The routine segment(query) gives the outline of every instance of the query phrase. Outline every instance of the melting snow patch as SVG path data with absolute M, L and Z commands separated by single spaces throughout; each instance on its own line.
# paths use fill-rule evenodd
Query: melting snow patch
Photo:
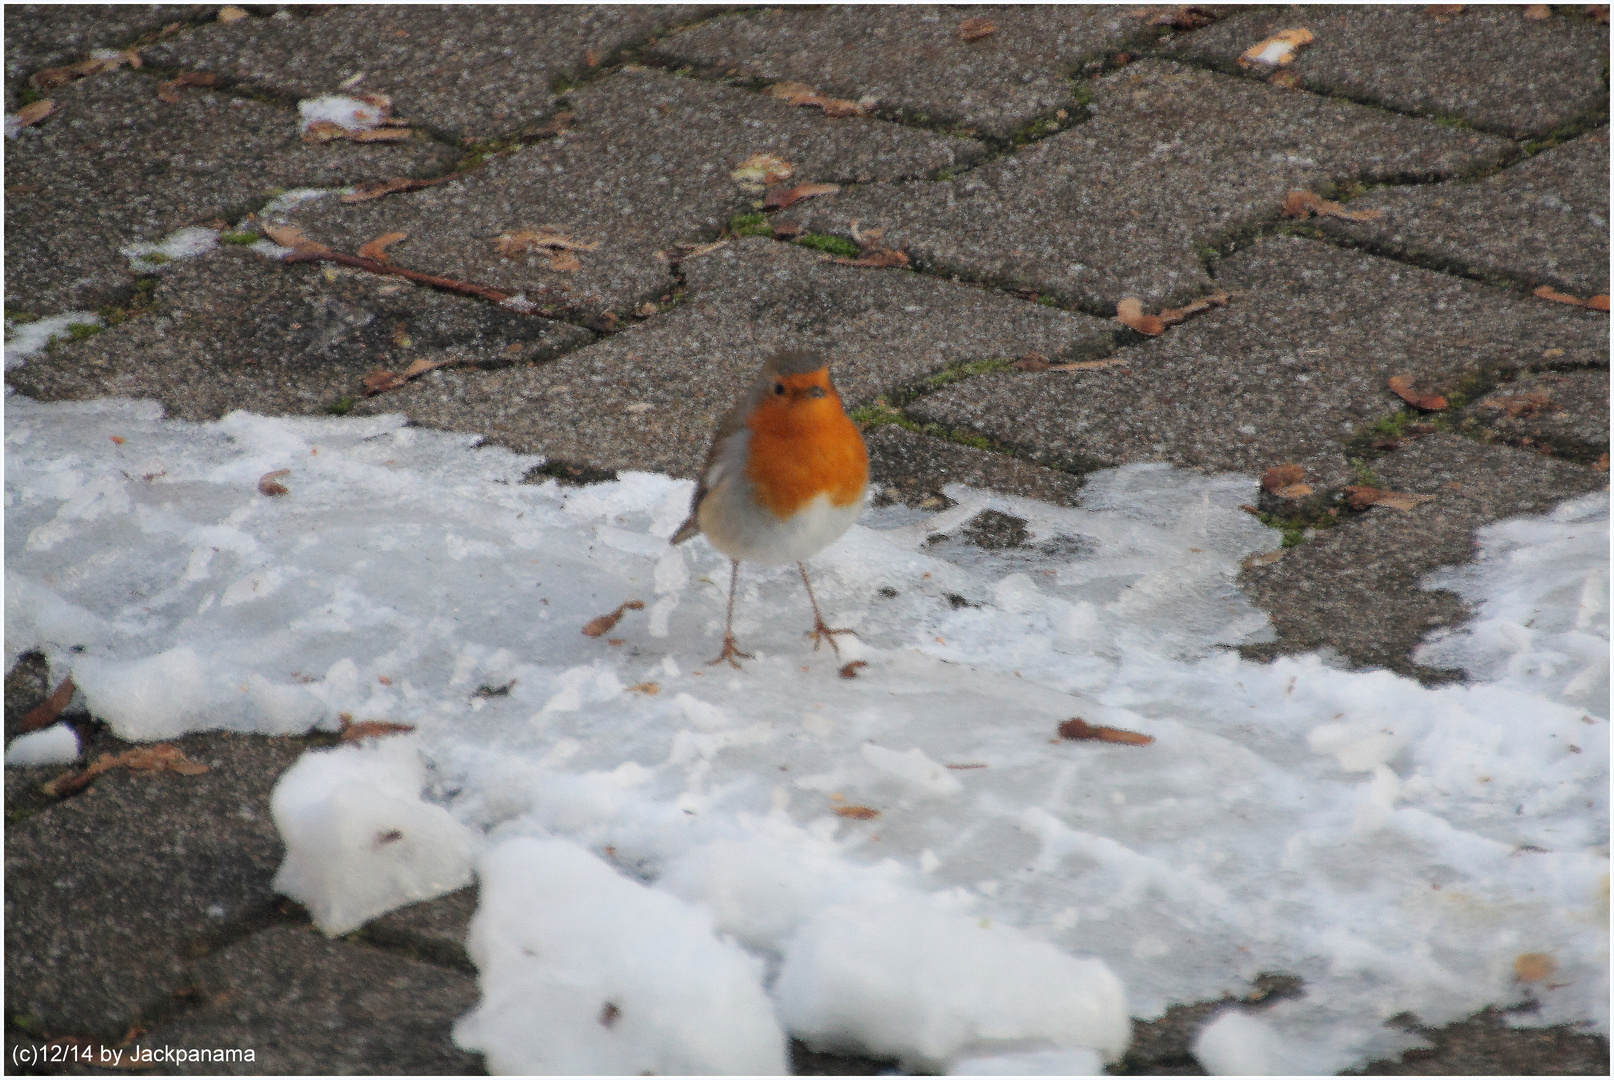
M 38 354 L 52 341 L 73 336 L 73 327 L 101 327 L 105 321 L 98 315 L 90 312 L 72 311 L 29 322 L 15 323 L 8 319 L 6 323 L 7 337 L 4 348 L 4 369 L 9 370 L 24 363 L 28 357 Z
M 362 131 L 374 129 L 382 124 L 387 118 L 386 111 L 374 104 L 341 95 L 325 95 L 299 101 L 298 108 L 300 117 L 299 132 L 306 132 L 314 123 L 323 121 L 333 123 L 347 131 Z
M 175 231 L 157 243 L 140 242 L 128 245 L 121 249 L 135 271 L 149 273 L 176 259 L 192 257 L 212 250 L 217 246 L 219 234 L 216 230 L 199 227 L 187 227 Z
M 1263 970 L 1299 975 L 1307 993 L 1253 1017 L 1309 1071 L 1330 1072 L 1407 1045 L 1383 1020 L 1405 1009 L 1434 1025 L 1519 997 L 1515 958 L 1545 952 L 1558 964 L 1527 1023 L 1607 1022 L 1607 495 L 1485 529 L 1477 563 L 1451 576 L 1479 613 L 1467 630 L 1430 642 L 1424 660 L 1468 667 L 1471 683 L 1427 688 L 1384 671 L 1345 672 L 1314 655 L 1248 664 L 1227 648 L 1270 631 L 1234 585 L 1242 559 L 1279 539 L 1241 511 L 1254 481 L 1138 465 L 1092 475 L 1075 510 L 949 485 L 956 506 L 937 515 L 874 508 L 812 567 L 825 613 L 860 629 L 863 669 L 848 681 L 801 636 L 812 618 L 794 568 L 742 568 L 735 634 L 759 658 L 737 673 L 706 666 L 721 644 L 728 562 L 700 540 L 669 554 L 664 541 L 688 508 L 689 483 L 637 472 L 582 489 L 519 483 L 538 460 L 404 424 L 402 417 L 266 419 L 237 412 L 209 425 L 170 422 L 149 402 L 40 403 L 6 399 L 6 654 L 37 647 L 125 737 L 152 739 L 210 726 L 271 733 L 334 726 L 340 714 L 416 725 L 414 735 L 310 756 L 281 781 L 275 811 L 289 850 L 282 880 L 335 928 L 462 882 L 474 857 L 485 873 L 476 946 L 484 999 L 459 1033 L 501 1069 L 597 1071 L 781 1069 L 779 1032 L 946 1069 L 1030 1054 L 1112 1057 L 1125 1047 L 1125 1015 L 1157 1016 L 1169 1003 L 1243 994 Z M 989 552 L 955 539 L 985 509 L 1024 520 L 1030 547 Z M 1148 747 L 1054 740 L 1070 717 L 1155 736 Z M 631 598 L 652 608 L 619 624 L 619 648 L 578 631 Z M 257 478 L 287 468 L 290 496 L 264 499 Z
M 6 766 L 23 766 L 67 763 L 77 759 L 80 753 L 78 736 L 72 728 L 62 722 L 40 730 L 22 735 L 12 741 L 6 748 L 5 761 Z

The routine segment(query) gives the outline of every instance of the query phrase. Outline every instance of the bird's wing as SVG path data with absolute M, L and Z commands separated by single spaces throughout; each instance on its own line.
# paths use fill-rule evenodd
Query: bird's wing
M 670 543 L 677 546 L 701 532 L 698 519 L 700 506 L 713 487 L 721 482 L 726 463 L 724 449 L 730 439 L 745 428 L 745 421 L 759 396 L 766 391 L 767 384 L 772 378 L 771 373 L 763 372 L 720 420 L 697 480 L 697 486 L 692 497 L 690 515 L 671 538 Z

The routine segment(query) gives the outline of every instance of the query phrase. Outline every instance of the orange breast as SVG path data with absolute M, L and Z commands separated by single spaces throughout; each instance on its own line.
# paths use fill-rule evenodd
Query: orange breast
M 787 402 L 763 401 L 749 423 L 751 432 L 746 473 L 754 485 L 758 500 L 778 517 L 787 519 L 819 495 L 826 495 L 833 505 L 844 507 L 861 498 L 868 481 L 868 455 L 860 433 L 843 409 L 838 396 L 831 389 L 825 398 Z

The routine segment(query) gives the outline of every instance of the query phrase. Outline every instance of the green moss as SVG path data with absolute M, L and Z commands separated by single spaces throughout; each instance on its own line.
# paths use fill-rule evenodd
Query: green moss
M 1015 145 L 1023 145 L 1056 133 L 1061 129 L 1061 122 L 1053 117 L 1043 117 L 1029 122 L 1021 126 L 1012 136 L 1012 140 Z
M 852 241 L 843 238 L 825 234 L 808 233 L 797 239 L 795 243 L 833 255 L 849 258 L 856 258 L 859 254 L 859 249 Z
M 136 261 L 152 265 L 163 265 L 173 261 L 172 257 L 162 252 L 155 252 L 139 256 Z
M 1282 547 L 1286 549 L 1300 545 L 1305 541 L 1308 524 L 1302 520 L 1282 517 L 1271 513 L 1261 513 L 1258 519 L 1266 526 L 1279 530 L 1282 534 Z
M 729 223 L 729 230 L 734 237 L 761 236 L 772 236 L 773 228 L 766 215 L 759 213 L 736 215 Z
M 67 326 L 67 331 L 73 340 L 83 340 L 103 332 L 105 328 L 103 324 L 87 323 L 72 323 Z
M 1362 458 L 1351 458 L 1348 463 L 1351 469 L 1354 482 L 1359 485 L 1374 487 L 1379 486 L 1380 482 L 1366 460 Z
M 263 238 L 261 234 L 250 231 L 234 231 L 222 233 L 219 239 L 221 243 L 246 246 L 254 243 Z
M 334 415 L 346 415 L 350 413 L 355 403 L 355 399 L 350 396 L 343 396 L 325 406 L 325 412 Z
M 977 375 L 1008 370 L 1012 367 L 1013 361 L 1007 358 L 993 358 L 960 364 L 928 376 L 922 384 L 925 391 L 932 391 Z
M 955 175 L 953 169 L 942 169 L 937 175 L 935 179 L 938 181 L 951 181 Z
M 1084 108 L 1095 101 L 1095 94 L 1091 82 L 1084 82 L 1077 85 L 1072 93 L 1077 107 Z
M 18 98 L 21 105 L 28 105 L 43 99 L 45 94 L 31 85 L 24 84 L 22 88 L 18 91 Z
M 40 316 L 28 312 L 7 308 L 4 314 L 5 320 L 14 325 L 21 325 L 39 320 Z

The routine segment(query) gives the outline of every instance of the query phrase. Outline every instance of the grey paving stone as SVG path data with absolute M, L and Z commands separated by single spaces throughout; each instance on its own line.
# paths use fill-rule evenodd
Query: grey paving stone
M 29 76 L 44 68 L 65 65 L 86 58 L 93 49 L 125 47 L 148 32 L 158 30 L 174 22 L 207 18 L 213 5 L 131 4 L 6 4 L 4 10 L 4 36 L 6 111 L 13 111 L 21 103 L 18 94 Z
M 1502 440 L 1537 452 L 1550 453 L 1589 465 L 1608 453 L 1610 397 L 1608 371 L 1602 370 L 1571 372 L 1543 372 L 1522 374 L 1517 380 L 1503 384 L 1470 406 L 1465 414 L 1497 434 Z
M 649 52 L 663 63 L 700 65 L 751 78 L 805 83 L 830 96 L 869 101 L 879 113 L 934 125 L 968 129 L 1005 139 L 1029 122 L 1064 109 L 1070 122 L 1079 108 L 1071 75 L 1082 63 L 1139 38 L 1153 40 L 1146 21 L 1158 8 L 1062 5 L 1005 7 L 916 5 L 768 9 L 718 18 L 661 39 Z M 965 43 L 958 34 L 965 19 L 983 19 L 998 27 L 992 35 Z
M 268 810 L 268 794 L 279 775 L 303 750 L 300 741 L 211 733 L 175 741 L 188 757 L 211 768 L 200 775 L 115 770 L 99 778 L 83 793 L 5 829 L 5 997 L 8 1016 L 27 1018 L 30 1032 L 119 1039 L 133 1022 L 172 1008 L 172 992 L 186 985 L 188 967 L 196 952 L 260 916 L 274 898 L 270 883 L 283 851 Z
M 98 308 L 127 294 L 133 277 L 121 248 L 135 241 L 156 241 L 178 227 L 220 218 L 231 221 L 266 198 L 271 189 L 332 186 L 441 169 L 454 157 L 447 147 L 419 138 L 398 144 L 302 143 L 295 113 L 207 90 L 187 89 L 179 105 L 159 101 L 154 77 L 125 69 L 88 78 L 50 92 L 59 110 L 37 126 L 26 128 L 6 146 L 6 307 L 41 315 L 72 308 Z
M 1607 127 L 1541 153 L 1482 181 L 1374 190 L 1351 202 L 1350 210 L 1380 209 L 1384 217 L 1369 221 L 1320 220 L 1326 231 L 1399 257 L 1472 275 L 1496 276 L 1532 286 L 1545 284 L 1584 297 L 1609 292 L 1609 140 Z
M 1135 295 L 1151 305 L 1186 298 L 1210 286 L 1195 248 L 1277 215 L 1284 195 L 1293 188 L 1325 189 L 1333 183 L 1354 179 L 1389 181 L 1444 176 L 1499 157 L 1510 149 L 1505 141 L 1309 94 L 1276 88 L 1162 61 L 1142 61 L 1096 81 L 1091 121 L 945 183 L 874 184 L 802 204 L 801 220 L 813 228 L 848 236 L 852 220 L 887 229 L 883 242 L 906 251 L 927 270 L 1040 290 L 1095 312 L 1112 314 L 1119 299 Z
M 433 361 L 454 357 L 471 364 L 491 366 L 545 359 L 593 340 L 589 331 L 414 285 L 400 278 L 306 264 L 285 265 L 233 246 L 165 267 L 155 293 L 156 309 L 84 341 L 57 345 L 6 374 L 17 391 L 44 400 L 121 396 L 158 399 L 173 417 L 193 420 L 214 419 L 238 408 L 268 414 L 316 414 L 343 399 L 361 396 L 364 377 L 378 368 L 399 373 L 417 359 Z
M 1251 245 L 1219 264 L 1217 285 L 1235 292 L 1231 302 L 1122 353 L 1125 365 L 1091 371 L 988 374 L 956 384 L 907 407 L 911 417 L 995 439 L 1044 461 L 1078 470 L 1138 461 L 1165 461 L 1191 468 L 1255 473 L 1287 461 L 1307 466 L 1317 487 L 1349 483 L 1345 447 L 1373 422 L 1402 406 L 1385 384 L 1391 375 L 1414 374 L 1419 388 L 1445 393 L 1496 372 L 1524 369 L 1542 362 L 1605 367 L 1607 358 L 1607 316 L 1515 294 L 1311 240 L 1277 237 Z
M 1315 7 L 1253 7 L 1203 30 L 1177 37 L 1171 47 L 1183 55 L 1232 70 L 1239 54 L 1274 32 L 1292 28 L 1308 28 L 1316 38 L 1286 67 L 1297 74 L 1306 88 L 1430 116 L 1457 118 L 1518 140 L 1534 136 L 1607 106 L 1608 27 L 1584 18 L 1564 17 L 1576 8 L 1560 8 L 1556 17 L 1539 21 L 1523 18 L 1522 5 L 1468 5 L 1457 15 L 1431 13 L 1425 4 Z
M 1071 474 L 1026 463 L 1003 455 L 965 446 L 889 424 L 865 428 L 864 435 L 870 456 L 871 480 L 881 488 L 875 502 L 896 501 L 924 509 L 939 509 L 949 502 L 942 488 L 953 483 L 1071 506 L 1078 506 L 1083 479 Z
M 409 905 L 389 912 L 368 923 L 355 934 L 364 941 L 407 953 L 440 966 L 475 972 L 465 948 L 468 925 L 478 905 L 478 888 L 473 885 L 441 897 Z
M 472 976 L 377 949 L 324 938 L 309 926 L 280 926 L 256 933 L 197 964 L 197 987 L 207 1004 L 140 1038 L 143 1047 L 254 1049 L 255 1062 L 191 1063 L 162 1067 L 183 1074 L 271 1075 L 420 1074 L 448 1075 L 485 1072 L 480 1056 L 461 1051 L 451 1043 L 451 1024 L 476 1004 L 477 990 Z
M 880 394 L 916 385 L 935 372 L 969 362 L 1018 356 L 1034 350 L 1050 357 L 1073 352 L 1080 355 L 1109 348 L 1109 331 L 1095 319 L 901 271 L 860 269 L 830 263 L 809 249 L 751 237 L 682 263 L 689 293 L 682 306 L 548 365 L 519 367 L 488 373 L 445 370 L 428 374 L 399 392 L 367 400 L 359 411 L 403 410 L 418 424 L 480 433 L 503 445 L 598 469 L 653 469 L 693 477 L 702 461 L 717 420 L 748 382 L 765 354 L 784 347 L 817 347 L 832 357 L 836 383 L 849 406 L 867 404 Z
M 792 182 L 855 182 L 930 174 L 981 154 L 979 145 L 877 121 L 829 118 L 764 96 L 636 68 L 593 83 L 572 95 L 578 126 L 557 139 L 521 149 L 465 178 L 410 195 L 353 205 L 314 205 L 294 216 L 311 237 L 347 251 L 385 231 L 408 231 L 412 238 L 396 249 L 395 260 L 417 269 L 518 291 L 535 303 L 620 315 L 669 292 L 674 282 L 667 261 L 656 253 L 677 243 L 711 239 L 735 214 L 751 212 L 762 196 L 737 182 L 730 173 L 754 154 L 774 154 L 795 166 Z M 547 252 L 501 257 L 495 247 L 500 234 L 547 226 L 598 248 L 575 253 L 582 268 L 569 271 L 552 270 Z
M 610 61 L 624 47 L 719 9 L 688 5 L 395 5 L 355 5 L 307 19 L 253 19 L 210 25 L 154 47 L 145 54 L 153 63 L 227 75 L 254 88 L 297 99 L 350 90 L 390 95 L 397 115 L 457 137 L 486 138 L 517 128 L 556 108 L 555 85 L 589 71 L 591 51 L 597 64 Z
M 1606 486 L 1606 474 L 1508 447 L 1437 433 L 1372 463 L 1383 488 L 1436 497 L 1408 512 L 1378 506 L 1331 529 L 1319 530 L 1275 564 L 1247 566 L 1239 578 L 1240 588 L 1270 615 L 1278 633 L 1274 643 L 1247 647 L 1246 656 L 1263 657 L 1327 648 L 1357 666 L 1377 666 L 1424 677 L 1434 674 L 1415 665 L 1409 656 L 1429 630 L 1463 621 L 1470 614 L 1456 594 L 1420 589 L 1421 577 L 1438 567 L 1463 563 L 1472 557 L 1472 531 L 1483 524 L 1513 515 L 1544 512 L 1560 501 Z

